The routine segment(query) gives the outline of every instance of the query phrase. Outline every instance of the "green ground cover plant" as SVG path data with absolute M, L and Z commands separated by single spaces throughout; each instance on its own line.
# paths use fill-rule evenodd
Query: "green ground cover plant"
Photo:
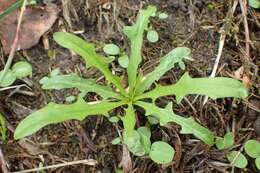
M 139 66 L 142 60 L 141 50 L 142 48 L 144 35 L 150 30 L 150 17 L 156 16 L 156 7 L 150 5 L 145 9 L 139 11 L 136 23 L 131 26 L 125 26 L 123 32 L 130 41 L 131 50 L 129 55 L 123 53 L 128 60 L 128 63 L 124 63 L 128 76 L 128 87 L 124 87 L 121 82 L 122 78 L 112 73 L 109 68 L 109 58 L 96 53 L 95 46 L 79 37 L 69 33 L 63 32 L 58 32 L 54 34 L 54 40 L 63 47 L 71 50 L 81 56 L 85 61 L 87 67 L 93 67 L 102 72 L 107 82 L 106 85 L 97 84 L 94 79 L 85 79 L 76 74 L 68 74 L 64 75 L 54 72 L 49 76 L 44 78 L 40 81 L 43 89 L 53 89 L 78 88 L 81 92 L 76 101 L 71 104 L 57 104 L 52 102 L 41 109 L 31 114 L 21 121 L 15 131 L 14 138 L 19 139 L 32 134 L 47 125 L 74 119 L 77 120 L 83 120 L 89 116 L 94 115 L 110 117 L 110 121 L 115 122 L 121 120 L 124 128 L 122 138 L 117 138 L 112 142 L 115 144 L 124 143 L 132 153 L 137 156 L 147 155 L 155 162 L 161 164 L 170 163 L 173 159 L 175 151 L 171 145 L 163 141 L 151 141 L 151 131 L 148 126 L 136 127 L 136 117 L 138 110 L 143 109 L 147 118 L 152 118 L 158 121 L 161 126 L 165 126 L 168 123 L 175 123 L 181 126 L 180 134 L 191 134 L 205 143 L 211 146 L 215 144 L 215 137 L 213 132 L 196 122 L 192 117 L 186 118 L 176 114 L 173 110 L 172 101 L 165 107 L 160 107 L 155 104 L 156 99 L 163 96 L 174 95 L 178 104 L 186 96 L 192 94 L 206 95 L 213 99 L 228 97 L 241 98 L 247 97 L 247 90 L 239 80 L 224 77 L 208 78 L 192 78 L 186 71 L 176 83 L 165 86 L 156 83 L 167 72 L 177 65 L 185 69 L 184 60 L 189 58 L 191 51 L 188 47 L 178 47 L 161 57 L 159 64 L 152 72 L 144 75 L 138 72 Z M 83 98 L 88 92 L 94 92 L 101 97 L 100 101 L 92 102 L 87 102 Z M 110 44 L 103 49 L 108 54 L 115 55 L 120 54 L 121 50 Z M 112 110 L 120 107 L 124 109 L 124 113 L 116 118 L 113 116 Z
M 1 70 L 0 73 L 0 78 L 2 81 L 0 83 L 0 87 L 7 87 L 13 84 L 14 83 L 16 79 L 21 79 L 32 75 L 32 65 L 25 61 L 19 61 L 13 65 L 11 69 L 7 70 L 6 74 L 4 76 L 4 70 Z
M 246 157 L 243 153 L 243 149 L 245 153 L 252 158 L 255 159 L 255 165 L 258 170 L 260 170 L 260 143 L 257 141 L 253 139 L 249 139 L 251 140 L 246 141 L 244 145 L 241 147 L 241 151 L 238 151 L 232 150 L 227 153 L 226 156 L 230 163 L 232 167 L 236 167 L 242 169 L 246 168 L 248 163 L 248 161 Z M 217 149 L 221 150 L 228 149 L 234 147 L 235 139 L 234 141 L 234 136 L 232 132 L 229 132 L 225 134 L 223 138 L 221 137 L 216 137 L 216 142 L 215 142 Z

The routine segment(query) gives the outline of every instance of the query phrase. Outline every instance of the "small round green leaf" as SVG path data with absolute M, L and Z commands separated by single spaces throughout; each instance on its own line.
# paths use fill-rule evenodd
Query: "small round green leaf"
M 114 145 L 117 145 L 121 143 L 121 141 L 120 137 L 116 137 L 118 138 L 114 138 L 111 143 Z
M 154 30 L 149 30 L 147 34 L 147 38 L 149 42 L 155 43 L 156 42 L 159 40 L 159 36 L 157 32 Z
M 129 135 L 124 131 L 123 136 L 123 143 L 127 145 L 128 148 L 132 153 L 133 154 L 137 156 L 142 156 L 146 154 L 145 149 L 141 141 L 141 136 L 135 129 L 133 133 L 131 136 Z
M 148 154 L 150 152 L 151 144 L 150 138 L 151 136 L 151 132 L 149 128 L 145 127 L 139 127 L 137 130 L 137 131 L 140 135 L 141 139 L 141 144 L 142 144 L 145 151 L 145 154 Z
M 117 116 L 113 116 L 109 118 L 109 121 L 112 123 L 116 123 L 120 120 L 119 119 Z
M 114 44 L 106 44 L 103 49 L 104 52 L 109 55 L 118 55 L 120 52 L 120 50 L 118 46 Z
M 237 151 L 230 151 L 232 152 L 228 153 L 227 158 L 230 162 L 232 166 L 239 168 L 245 168 L 247 166 L 248 162 L 246 158 L 241 152 Z
M 168 14 L 164 12 L 160 12 L 162 13 L 159 13 L 158 17 L 163 20 L 163 19 L 167 19 L 168 18 Z
M 259 157 L 255 159 L 255 164 L 258 170 L 260 170 L 260 157 Z
M 118 61 L 119 65 L 124 68 L 127 68 L 129 63 L 129 59 L 127 55 L 124 55 L 120 57 L 119 56 Z
M 105 57 L 105 61 L 109 64 L 111 63 L 115 60 L 115 56 L 110 56 L 106 58 Z
M 6 87 L 11 85 L 16 80 L 16 76 L 14 74 L 11 70 L 8 70 L 3 80 L 0 84 L 1 87 Z M 0 79 L 3 74 L 3 71 L 1 71 L 0 74 Z
M 260 1 L 258 0 L 249 0 L 249 6 L 251 6 L 251 7 L 256 9 L 260 8 Z
M 12 70 L 14 74 L 17 78 L 21 78 L 32 75 L 32 68 L 31 64 L 27 63 L 29 62 L 24 61 L 20 61 L 20 62 L 15 63 L 12 68 Z
M 218 137 L 216 139 L 216 145 L 219 150 L 225 149 L 233 146 L 234 142 L 234 137 L 232 132 L 229 132 L 225 134 L 224 138 Z
M 168 143 L 160 141 L 156 142 L 154 142 L 151 147 L 151 149 L 149 155 L 151 159 L 155 162 L 159 164 L 165 164 L 170 163 L 173 159 L 175 152 L 175 151 Z
M 258 141 L 254 140 L 248 140 L 245 144 L 245 151 L 249 156 L 253 158 L 257 158 L 260 157 L 260 143 Z

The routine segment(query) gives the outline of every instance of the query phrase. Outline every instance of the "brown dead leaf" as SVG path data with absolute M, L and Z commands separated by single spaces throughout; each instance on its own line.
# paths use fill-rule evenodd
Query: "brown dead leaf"
M 57 6 L 53 4 L 49 4 L 43 7 L 37 6 L 31 6 L 27 8 L 24 14 L 22 23 L 19 34 L 19 40 L 17 46 L 17 50 L 26 49 L 30 48 L 38 43 L 40 38 L 54 23 L 57 18 L 57 15 L 59 11 Z M 0 20 L 0 38 L 5 53 L 7 54 L 10 52 L 13 41 L 16 33 L 17 21 L 20 10 L 16 10 Z M 0 0 L 1 5 L 0 10 L 9 6 L 10 6 L 9 2 L 2 4 L 2 2 L 6 2 L 10 0 Z
M 6 9 L 16 2 L 16 0 L 0 0 L 0 12 L 4 11 Z

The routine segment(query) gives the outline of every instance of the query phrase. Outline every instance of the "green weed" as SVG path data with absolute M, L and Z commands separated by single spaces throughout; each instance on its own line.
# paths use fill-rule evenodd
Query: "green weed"
M 156 16 L 156 8 L 148 5 L 147 9 L 140 10 L 135 25 L 124 27 L 123 32 L 130 41 L 131 49 L 129 56 L 114 45 L 106 45 L 104 51 L 108 54 L 121 57 L 121 55 L 126 56 L 121 64 L 126 68 L 128 76 L 128 86 L 126 89 L 121 83 L 121 78 L 112 73 L 109 68 L 109 62 L 106 57 L 96 53 L 94 45 L 70 33 L 60 32 L 54 34 L 54 40 L 60 45 L 73 51 L 81 56 L 85 61 L 87 67 L 94 67 L 103 73 L 107 81 L 107 85 L 100 85 L 96 83 L 94 79 L 85 79 L 75 74 L 62 75 L 56 72 L 52 73 L 50 77 L 45 77 L 40 81 L 43 89 L 52 89 L 77 88 L 82 92 L 75 103 L 69 104 L 58 104 L 51 102 L 43 108 L 26 117 L 18 126 L 15 131 L 15 139 L 19 139 L 32 134 L 47 125 L 61 122 L 73 119 L 82 120 L 91 115 L 96 115 L 110 117 L 109 112 L 114 109 L 120 107 L 124 108 L 124 114 L 117 116 L 123 123 L 124 129 L 122 139 L 113 140 L 113 144 L 124 143 L 133 154 L 137 156 L 148 155 L 151 159 L 157 163 L 162 164 L 171 163 L 175 152 L 173 147 L 165 142 L 161 141 L 152 142 L 150 139 L 151 135 L 150 127 L 141 127 L 135 128 L 136 124 L 136 116 L 137 108 L 145 109 L 145 116 L 158 122 L 162 126 L 172 122 L 181 126 L 180 134 L 191 134 L 209 145 L 214 145 L 215 139 L 213 132 L 196 122 L 192 117 L 186 118 L 180 116 L 173 112 L 171 101 L 165 108 L 159 107 L 155 104 L 155 100 L 160 97 L 170 95 L 175 95 L 178 104 L 185 96 L 191 94 L 195 94 L 206 95 L 214 99 L 228 97 L 244 98 L 247 97 L 247 90 L 242 83 L 234 79 L 222 77 L 210 78 L 192 78 L 186 73 L 174 84 L 163 86 L 156 83 L 165 73 L 177 65 L 185 69 L 184 60 L 189 58 L 191 50 L 185 47 L 179 47 L 174 49 L 160 59 L 159 65 L 150 73 L 143 75 L 138 72 L 139 66 L 142 60 L 141 51 L 143 43 L 143 37 L 145 33 L 149 32 L 151 27 L 149 21 L 150 17 Z M 102 100 L 95 102 L 86 102 L 82 97 L 89 92 L 94 92 L 101 96 Z M 111 122 L 117 122 L 116 118 L 111 118 Z M 168 16 L 160 14 L 162 19 Z M 156 85 L 154 89 L 150 89 L 152 85 Z M 153 41 L 158 40 L 151 36 Z M 147 101 L 149 97 L 153 101 Z M 127 59 L 127 63 L 123 61 Z

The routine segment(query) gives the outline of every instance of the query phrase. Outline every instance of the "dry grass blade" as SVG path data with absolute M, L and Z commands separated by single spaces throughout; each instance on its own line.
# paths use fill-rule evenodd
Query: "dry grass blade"
M 249 42 L 250 44 L 249 29 L 247 19 L 247 9 L 246 4 L 248 3 L 244 0 L 239 0 L 240 5 L 243 17 L 244 28 L 245 30 L 246 46 L 246 59 L 249 60 L 250 58 L 250 47 Z
M 59 164 L 48 166 L 42 167 L 31 169 L 26 170 L 22 171 L 11 172 L 14 173 L 25 173 L 36 172 L 44 170 L 52 169 L 62 167 L 75 165 L 82 164 L 91 166 L 95 166 L 97 163 L 97 161 L 92 159 L 89 159 L 85 160 L 80 160 L 69 162 Z
M 231 12 L 230 11 L 227 15 L 227 23 L 225 23 L 223 27 L 221 29 L 220 34 L 221 32 L 219 43 L 218 52 L 217 57 L 214 64 L 212 72 L 210 76 L 211 77 L 215 77 L 215 75 L 216 75 L 219 64 L 220 59 L 221 57 L 225 42 L 227 32 L 229 32 L 231 25 L 231 18 L 233 15 L 238 4 L 238 2 L 239 1 L 235 0 L 232 7 Z M 206 96 L 203 102 L 203 105 L 205 105 L 208 100 L 208 97 Z

